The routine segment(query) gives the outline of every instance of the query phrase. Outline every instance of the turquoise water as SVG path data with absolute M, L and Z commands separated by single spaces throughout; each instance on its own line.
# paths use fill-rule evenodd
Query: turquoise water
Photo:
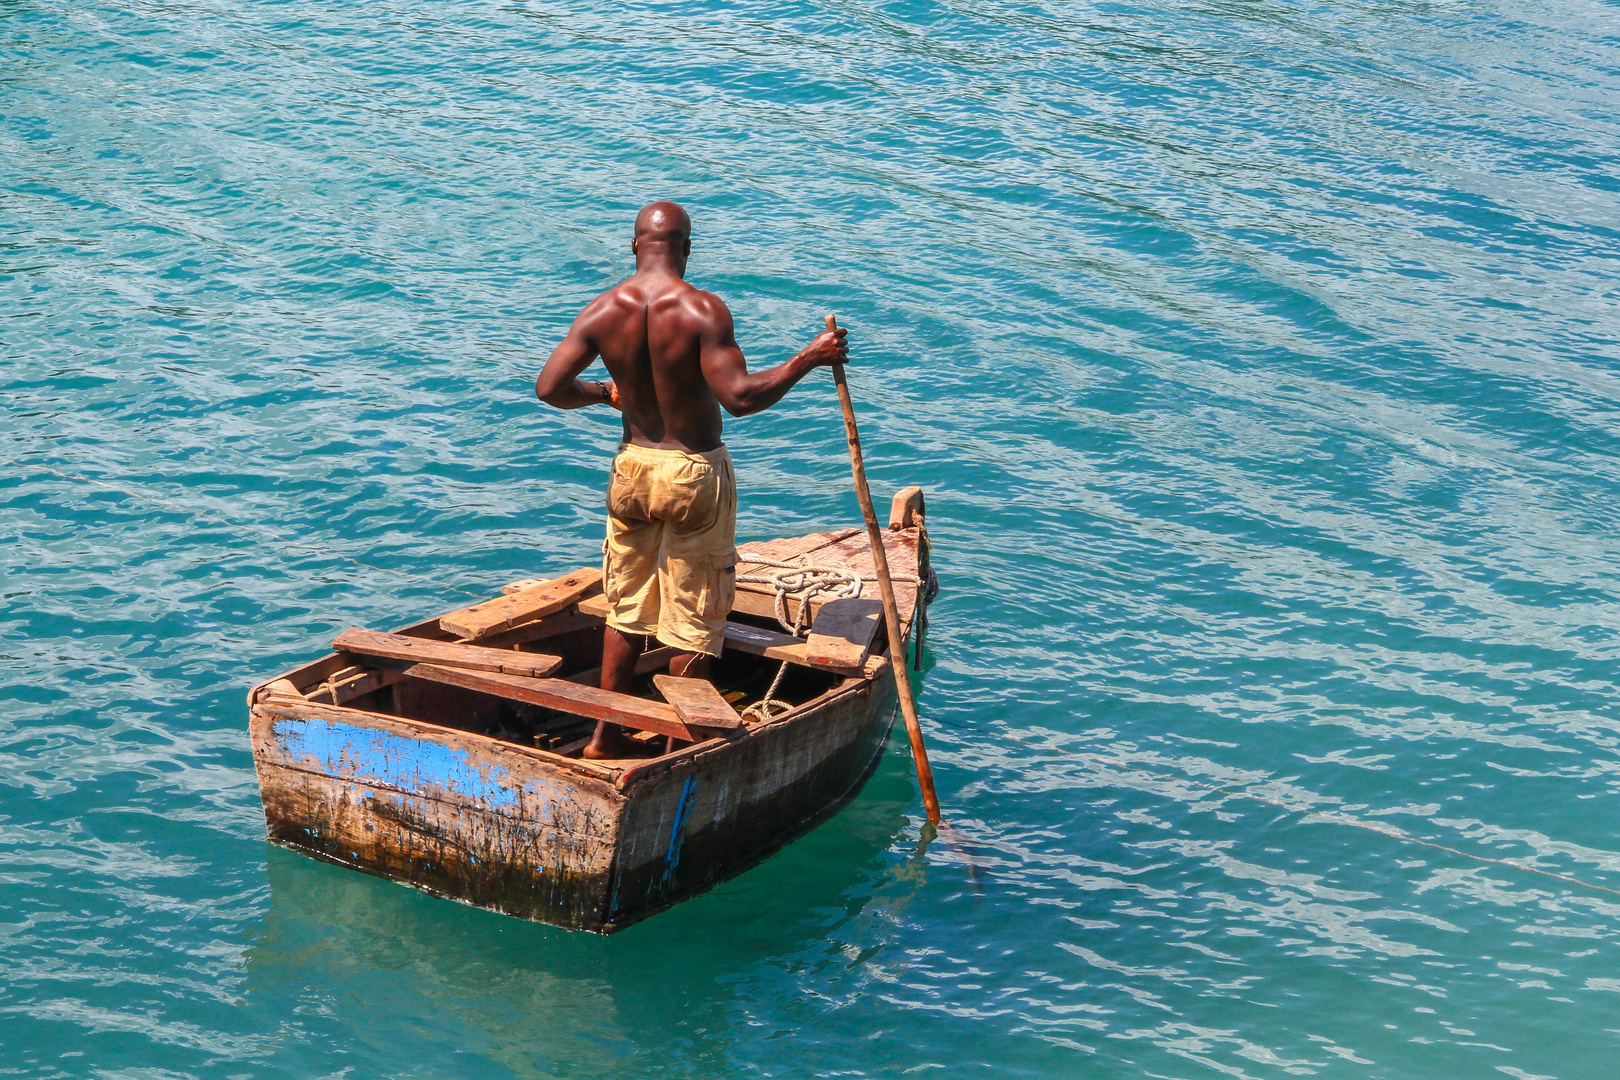
M 1377 2 L 627 4 L 585 12 L 554 4 L 9 2 L 0 11 L 0 649 L 0 1075 L 51 1078 L 1099 1077 L 1582 1078 L 1614 1075 L 1620 1030 L 1620 537 L 1620 14 L 1613 5 Z M 853 382 L 875 487 L 927 486 L 941 582 L 921 700 L 945 807 L 977 872 L 941 843 L 919 849 L 920 805 L 901 738 L 858 802 L 759 869 L 611 940 L 574 935 L 454 905 L 266 847 L 245 730 L 245 687 L 317 652 L 343 627 L 392 627 L 519 578 L 593 562 L 613 418 L 538 408 L 530 380 L 580 304 L 628 270 L 628 223 L 651 197 L 679 198 L 698 222 L 691 277 L 729 299 L 753 362 L 782 359 L 835 311 L 854 334 Z M 730 425 L 747 540 L 854 520 L 835 400 L 823 376 L 771 412 Z

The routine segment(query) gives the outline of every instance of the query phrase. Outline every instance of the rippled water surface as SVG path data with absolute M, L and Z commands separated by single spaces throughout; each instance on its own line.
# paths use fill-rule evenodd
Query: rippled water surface
M 1620 8 L 1589 2 L 777 3 L 570 5 L 5 1 L 0 27 L 0 1075 L 51 1078 L 1113 1077 L 1582 1078 L 1612 1075 L 1620 1041 L 1620 258 Z M 348 625 L 388 627 L 596 557 L 613 418 L 537 407 L 530 380 L 580 304 L 627 271 L 630 218 L 651 197 L 679 198 L 697 219 L 691 278 L 728 299 L 755 364 L 786 357 L 834 310 L 853 331 L 856 389 L 875 488 L 926 485 L 942 583 L 921 697 L 944 802 L 978 877 L 944 844 L 919 848 L 920 806 L 902 738 L 857 802 L 805 840 L 725 886 L 609 940 L 570 934 L 449 903 L 267 847 L 245 729 L 245 687 L 310 656 Z M 836 403 L 819 376 L 770 413 L 730 424 L 748 540 L 854 520 Z

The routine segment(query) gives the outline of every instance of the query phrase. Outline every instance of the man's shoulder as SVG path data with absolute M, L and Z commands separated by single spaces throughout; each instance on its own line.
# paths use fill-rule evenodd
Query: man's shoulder
M 716 313 L 723 312 L 729 314 L 729 309 L 723 300 L 716 294 L 703 290 L 694 287 L 693 291 L 694 301 L 705 307 L 708 311 Z
M 576 318 L 576 327 L 589 332 L 596 328 L 614 324 L 623 319 L 627 314 L 642 307 L 644 302 L 625 281 L 599 294 L 585 305 Z
M 584 312 L 590 313 L 606 309 L 629 306 L 640 306 L 644 303 L 633 278 L 622 281 L 600 293 L 584 307 Z
M 718 295 L 694 287 L 689 295 L 688 308 L 703 329 L 719 329 L 730 326 L 732 317 L 728 307 Z

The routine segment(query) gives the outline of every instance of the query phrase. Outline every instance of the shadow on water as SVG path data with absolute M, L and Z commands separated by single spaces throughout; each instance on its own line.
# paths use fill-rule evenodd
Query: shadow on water
M 608 938 L 530 923 L 429 896 L 387 881 L 269 846 L 270 907 L 252 937 L 247 963 L 247 994 L 254 1008 L 282 1018 L 276 1055 L 279 1067 L 292 1065 L 286 1054 L 311 1053 L 311 1076 L 350 1066 L 363 1074 L 406 1056 L 417 1060 L 425 1074 L 453 1064 L 458 1076 L 597 1076 L 632 1066 L 640 1073 L 682 1074 L 731 1057 L 733 1032 L 746 1022 L 736 1004 L 738 988 L 764 967 L 797 967 L 800 953 L 819 952 L 832 929 L 861 913 L 886 881 L 885 902 L 894 900 L 894 880 L 908 877 L 907 806 L 915 798 L 903 749 L 892 747 L 860 797 L 831 820 L 741 877 Z

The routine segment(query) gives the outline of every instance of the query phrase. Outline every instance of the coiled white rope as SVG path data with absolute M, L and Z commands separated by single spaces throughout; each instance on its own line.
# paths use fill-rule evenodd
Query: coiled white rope
M 767 585 L 775 589 L 775 613 L 780 623 L 797 636 L 805 636 L 796 625 L 803 621 L 805 600 L 820 598 L 826 600 L 860 596 L 863 578 L 854 570 L 837 564 L 804 562 L 802 555 L 799 561 L 780 561 L 755 553 L 738 553 L 739 563 L 772 567 L 767 572 L 738 575 L 737 582 Z M 797 619 L 788 619 L 786 602 L 790 597 L 799 600 L 801 604 Z
M 778 560 L 757 553 L 739 552 L 738 562 L 772 568 L 762 572 L 738 575 L 736 582 L 771 586 L 775 593 L 775 614 L 784 629 L 796 637 L 806 637 L 812 602 L 855 597 L 861 595 L 863 578 L 858 572 L 838 564 L 809 562 L 804 555 L 793 561 Z M 789 661 L 783 661 L 769 688 L 761 700 L 743 711 L 741 716 L 763 721 L 790 710 L 793 705 L 775 697 L 789 667 Z M 787 601 L 791 598 L 798 602 L 798 611 L 792 620 L 788 618 Z

